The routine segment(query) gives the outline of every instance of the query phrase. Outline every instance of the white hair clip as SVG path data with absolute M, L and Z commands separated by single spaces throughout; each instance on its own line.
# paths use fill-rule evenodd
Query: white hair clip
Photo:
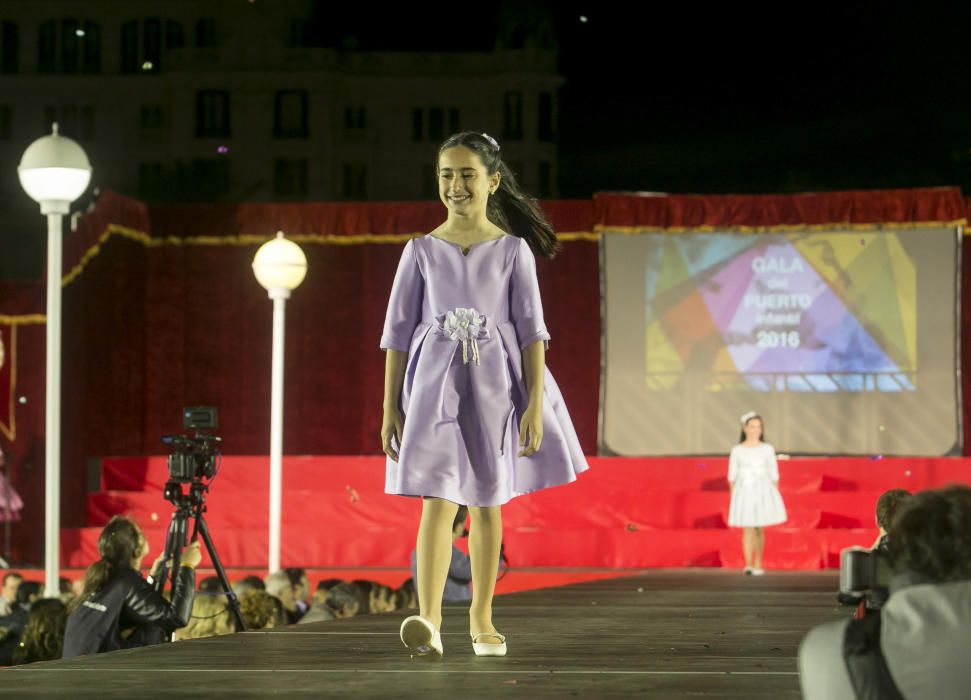
M 500 151 L 500 147 L 498 143 L 494 138 L 484 132 L 480 135 L 485 139 L 495 148 L 497 152 Z
M 752 411 L 745 413 L 740 417 L 740 421 L 743 427 L 749 420 L 758 416 L 757 412 Z

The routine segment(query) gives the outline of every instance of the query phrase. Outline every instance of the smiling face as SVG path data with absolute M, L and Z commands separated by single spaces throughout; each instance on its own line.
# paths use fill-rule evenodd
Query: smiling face
M 754 442 L 761 440 L 762 433 L 763 431 L 762 420 L 756 417 L 748 420 L 745 424 L 743 430 L 747 441 Z
M 438 168 L 438 179 L 440 199 L 452 214 L 464 217 L 484 216 L 489 196 L 498 187 L 500 178 L 498 172 L 490 176 L 479 155 L 463 145 L 443 150 L 439 157 Z

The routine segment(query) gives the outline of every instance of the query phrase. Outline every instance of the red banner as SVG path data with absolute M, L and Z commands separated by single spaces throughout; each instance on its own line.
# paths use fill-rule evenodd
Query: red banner
M 0 321 L 0 434 L 4 435 L 8 441 L 14 441 L 16 436 L 14 406 L 14 396 L 16 388 L 16 324 L 8 322 Z

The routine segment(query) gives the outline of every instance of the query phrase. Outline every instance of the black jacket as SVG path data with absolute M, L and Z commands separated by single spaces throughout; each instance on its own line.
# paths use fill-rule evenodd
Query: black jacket
M 62 658 L 72 658 L 79 655 L 97 653 L 163 642 L 167 634 L 188 624 L 191 614 L 194 592 L 194 570 L 188 567 L 180 567 L 173 591 L 171 603 L 164 598 L 136 571 L 128 569 L 118 572 L 102 590 L 84 602 L 69 616 L 66 627 Z M 122 636 L 122 630 L 135 630 L 128 636 Z

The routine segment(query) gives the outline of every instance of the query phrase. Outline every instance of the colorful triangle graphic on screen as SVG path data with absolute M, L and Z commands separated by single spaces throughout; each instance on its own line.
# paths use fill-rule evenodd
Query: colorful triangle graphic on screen
M 712 318 L 722 332 L 725 345 L 739 371 L 745 373 L 780 373 L 833 375 L 831 391 L 840 389 L 840 373 L 879 372 L 900 372 L 898 366 L 814 268 L 784 236 L 766 236 L 759 245 L 723 265 L 701 287 L 700 292 Z M 760 386 L 755 388 L 784 388 Z

